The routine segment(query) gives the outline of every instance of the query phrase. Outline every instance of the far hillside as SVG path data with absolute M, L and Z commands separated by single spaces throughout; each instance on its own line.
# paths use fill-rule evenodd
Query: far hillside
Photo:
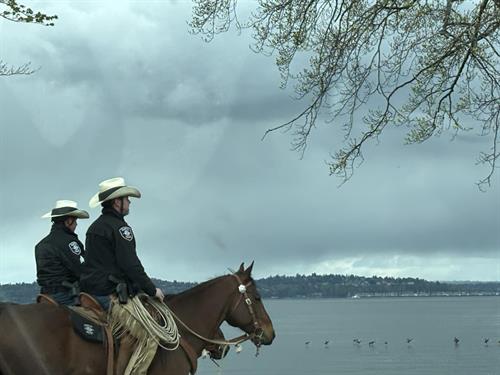
M 262 298 L 362 298 L 385 297 L 422 297 L 445 296 L 500 296 L 500 282 L 437 282 L 416 278 L 403 278 L 381 277 L 376 276 L 366 277 L 351 275 L 338 275 L 334 274 L 320 275 L 314 273 L 310 275 L 280 276 L 278 275 L 256 280 Z M 6 284 L 0 285 L 0 302 L 26 303 L 34 302 L 39 289 L 37 283 L 28 283 Z M 166 281 L 154 279 L 155 284 L 168 294 L 176 294 L 198 284 L 194 282 Z

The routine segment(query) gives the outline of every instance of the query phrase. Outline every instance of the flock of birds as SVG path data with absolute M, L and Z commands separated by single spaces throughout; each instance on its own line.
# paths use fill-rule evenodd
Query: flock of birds
M 353 338 L 353 344 L 357 346 L 361 346 L 362 341 L 358 338 Z M 235 344 L 235 351 L 238 355 L 242 350 L 242 346 L 239 344 Z M 455 346 L 458 346 L 461 340 L 455 336 L 453 339 Z M 368 343 L 368 347 L 373 347 L 377 341 L 371 339 Z M 490 339 L 488 338 L 483 338 L 483 342 L 484 346 L 488 346 Z M 323 344 L 325 348 L 329 348 L 330 340 L 324 340 Z M 406 338 L 406 342 L 408 346 L 412 346 L 411 345 L 413 338 Z M 209 352 L 204 349 L 203 357 L 210 357 Z M 311 341 L 306 341 L 304 346 L 308 347 L 311 345 Z M 384 345 L 388 345 L 388 341 L 384 341 Z M 497 341 L 498 345 L 500 345 L 500 340 Z
M 353 344 L 357 346 L 360 346 L 362 342 L 360 339 L 356 338 L 353 339 Z M 455 346 L 458 346 L 460 342 L 460 339 L 455 336 L 453 340 Z M 488 338 L 484 338 L 482 343 L 486 346 L 488 346 L 490 339 Z M 369 346 L 372 347 L 375 345 L 376 341 L 375 340 L 371 340 L 367 342 Z M 411 345 L 413 338 L 406 338 L 406 344 Z M 326 348 L 329 346 L 330 340 L 327 340 L 323 343 Z M 306 347 L 310 347 L 311 341 L 306 341 L 305 344 Z M 388 345 L 388 341 L 384 341 L 384 345 Z M 500 345 L 500 340 L 498 340 L 498 344 Z

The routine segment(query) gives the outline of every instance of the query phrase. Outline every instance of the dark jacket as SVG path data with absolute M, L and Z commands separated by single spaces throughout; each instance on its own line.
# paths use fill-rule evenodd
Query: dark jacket
M 136 252 L 136 244 L 134 235 L 132 230 L 124 220 L 123 216 L 111 208 L 103 208 L 101 216 L 88 228 L 86 238 L 86 256 L 80 281 L 82 291 L 97 295 L 108 295 L 115 291 L 116 285 L 108 279 L 110 275 L 126 282 L 129 287 L 129 292 L 134 293 L 141 290 L 151 296 L 155 295 L 156 287 L 145 272 Z
M 53 294 L 58 289 L 66 291 L 61 282 L 66 281 L 73 283 L 79 280 L 81 273 L 81 263 L 80 258 L 85 256 L 83 244 L 78 239 L 77 235 L 64 226 L 64 223 L 54 223 L 49 234 L 38 243 L 35 247 L 35 254 L 37 270 L 37 282 L 43 288 L 50 288 L 54 291 L 46 291 Z

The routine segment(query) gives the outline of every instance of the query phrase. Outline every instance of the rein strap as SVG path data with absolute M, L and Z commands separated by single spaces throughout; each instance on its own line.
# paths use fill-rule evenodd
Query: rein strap
M 194 331 L 185 323 L 171 310 L 169 311 L 175 319 L 189 332 L 198 338 L 206 342 L 215 344 L 220 345 L 236 345 L 252 338 L 252 335 L 244 334 L 235 338 L 228 340 L 216 340 L 207 338 L 201 335 Z

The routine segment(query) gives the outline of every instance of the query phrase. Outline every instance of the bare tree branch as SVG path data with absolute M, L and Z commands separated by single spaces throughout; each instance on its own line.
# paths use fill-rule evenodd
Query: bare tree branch
M 304 154 L 311 131 L 319 125 L 320 113 L 327 114 L 326 124 L 343 127 L 345 133 L 344 146 L 333 154 L 329 166 L 331 174 L 340 176 L 344 182 L 352 176 L 353 171 L 363 160 L 363 149 L 366 142 L 378 140 L 386 126 L 403 126 L 409 129 L 406 138 L 406 143 L 421 143 L 450 129 L 454 138 L 458 133 L 479 129 L 478 135 L 489 139 L 491 147 L 479 155 L 478 163 L 489 166 L 489 174 L 479 181 L 480 188 L 488 186 L 495 171 L 498 152 L 500 77 L 500 0 L 478 0 L 466 3 L 460 0 L 375 0 L 367 2 L 362 0 L 312 0 L 302 1 L 280 0 L 260 0 L 256 9 L 246 22 L 235 24 L 237 29 L 248 28 L 253 30 L 254 51 L 276 56 L 276 63 L 282 78 L 282 87 L 293 81 L 297 99 L 311 101 L 307 106 L 290 120 L 267 129 L 263 137 L 277 130 L 292 131 L 292 149 Z M 205 40 L 212 40 L 216 33 L 227 31 L 236 19 L 236 0 L 195 0 L 191 25 L 193 32 L 202 34 Z M 299 73 L 290 72 L 291 65 L 298 55 L 309 57 L 309 65 Z
M 0 11 L 0 17 L 13 22 L 32 23 L 48 26 L 54 26 L 53 21 L 57 19 L 57 15 L 49 16 L 43 13 L 34 11 L 30 8 L 22 4 L 20 4 L 15 0 L 0 0 L 0 4 L 4 5 L 6 9 Z
M 1 60 L 0 61 L 0 76 L 26 75 L 30 75 L 34 73 L 37 69 L 33 69 L 30 62 L 24 64 L 20 66 L 10 66 Z

